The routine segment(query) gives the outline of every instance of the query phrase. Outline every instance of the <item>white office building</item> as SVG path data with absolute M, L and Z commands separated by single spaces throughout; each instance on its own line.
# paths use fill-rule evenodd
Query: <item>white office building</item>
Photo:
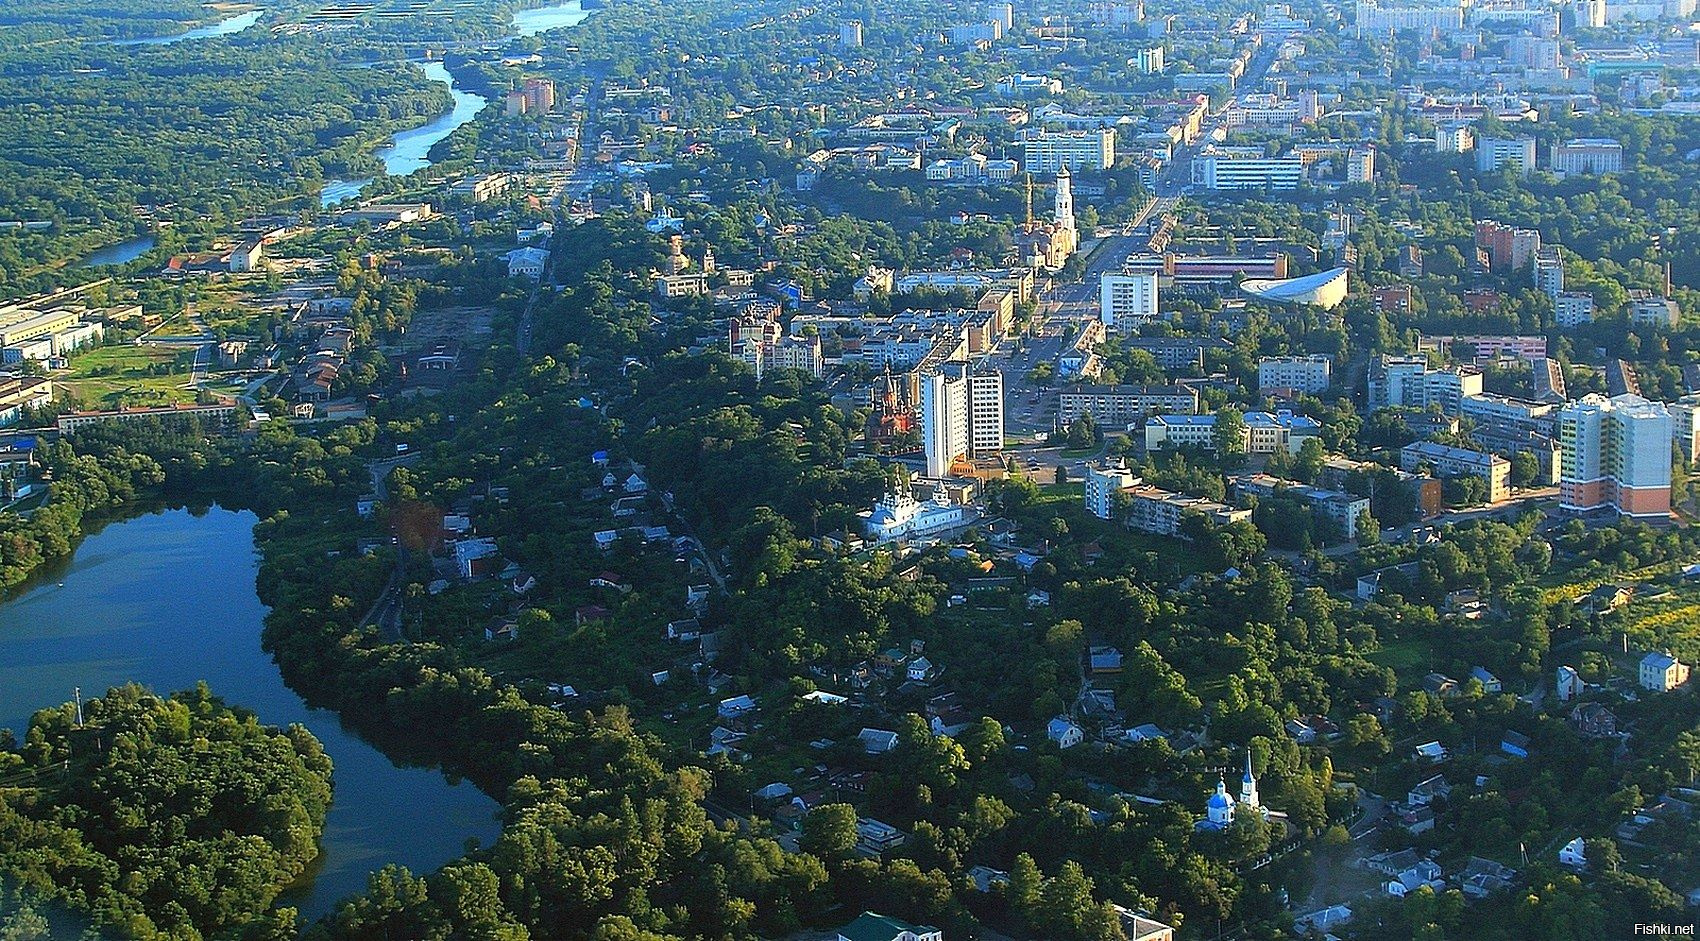
M 1100 291 L 1100 321 L 1108 329 L 1127 334 L 1136 333 L 1140 325 L 1155 320 L 1159 315 L 1158 276 L 1154 273 L 1127 274 L 1123 273 L 1106 273 L 1101 276 Z
M 1261 156 L 1261 149 L 1254 148 L 1257 154 L 1235 150 L 1208 148 L 1191 162 L 1192 184 L 1209 190 L 1291 190 L 1297 188 L 1304 176 L 1304 168 L 1300 157 L 1296 155 L 1272 158 Z

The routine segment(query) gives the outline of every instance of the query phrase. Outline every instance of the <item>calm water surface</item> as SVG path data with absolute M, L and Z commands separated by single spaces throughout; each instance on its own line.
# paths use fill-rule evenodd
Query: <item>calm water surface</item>
M 261 11 L 257 10 L 231 17 L 221 21 L 173 35 L 119 41 L 115 41 L 112 45 L 123 46 L 161 46 L 234 34 L 253 26 L 261 18 Z
M 590 14 L 582 8 L 581 0 L 571 0 L 567 3 L 516 12 L 513 17 L 513 24 L 517 35 L 524 37 L 534 36 L 553 29 L 578 25 Z
M 150 235 L 134 237 L 99 249 L 89 255 L 80 262 L 82 267 L 92 267 L 127 264 L 154 248 L 157 243 L 156 237 Z
M 334 763 L 335 798 L 328 815 L 322 853 L 306 881 L 282 899 L 310 920 L 330 911 L 339 898 L 364 891 L 367 873 L 392 861 L 426 873 L 460 855 L 469 836 L 490 844 L 498 833 L 497 804 L 468 783 L 451 784 L 436 770 L 398 767 L 326 710 L 311 708 L 285 686 L 276 666 L 259 644 L 265 608 L 254 594 L 257 557 L 252 538 L 253 514 L 214 508 L 201 514 L 181 509 L 152 513 L 108 526 L 82 542 L 70 563 L 0 606 L 0 724 L 22 734 L 33 711 L 67 701 L 78 685 L 88 697 L 133 679 L 163 693 L 189 687 L 203 678 L 226 701 L 252 710 L 267 724 L 302 723 L 318 737 Z

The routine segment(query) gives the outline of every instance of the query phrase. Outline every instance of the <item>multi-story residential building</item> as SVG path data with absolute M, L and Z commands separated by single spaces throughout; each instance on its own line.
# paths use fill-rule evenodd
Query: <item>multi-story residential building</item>
M 864 41 L 864 32 L 862 20 L 850 20 L 840 25 L 840 45 L 845 48 L 862 48 Z
M 1456 415 L 1463 396 L 1480 394 L 1483 390 L 1483 375 L 1479 369 L 1467 366 L 1432 368 L 1424 357 L 1383 356 L 1371 365 L 1368 391 L 1370 410 L 1393 407 L 1422 409 L 1438 408 L 1449 415 Z
M 1482 137 L 1476 143 L 1476 167 L 1479 172 L 1493 173 L 1508 169 L 1520 177 L 1527 177 L 1535 167 L 1535 141 L 1531 138 L 1500 138 Z
M 1264 156 L 1262 148 L 1229 148 L 1209 146 L 1191 161 L 1192 184 L 1211 190 L 1295 190 L 1304 178 L 1304 168 L 1301 158 L 1295 155 L 1274 158 Z
M 1160 74 L 1166 70 L 1164 48 L 1160 45 L 1140 49 L 1136 55 L 1136 65 L 1139 71 L 1144 74 Z
M 1555 322 L 1560 327 L 1573 327 L 1593 321 L 1594 299 L 1591 293 L 1582 292 L 1564 291 L 1554 297 Z
M 1666 297 L 1648 297 L 1636 299 L 1632 304 L 1630 310 L 1631 322 L 1670 327 L 1676 326 L 1680 316 L 1680 308 L 1674 300 Z
M 1086 510 L 1101 519 L 1111 520 L 1115 513 L 1116 493 L 1135 486 L 1141 481 L 1120 460 L 1112 464 L 1088 466 L 1084 487 L 1084 499 Z
M 1391 285 L 1372 288 L 1370 293 L 1373 306 L 1376 310 L 1391 313 L 1404 313 L 1409 311 L 1412 299 L 1412 292 L 1409 285 Z
M 1104 273 L 1100 281 L 1100 321 L 1106 327 L 1125 334 L 1136 333 L 1141 325 L 1157 319 L 1159 312 L 1158 275 L 1146 273 Z
M 1550 157 L 1549 167 L 1560 176 L 1579 174 L 1603 175 L 1621 172 L 1623 164 L 1623 145 L 1615 139 L 1603 138 L 1577 138 L 1555 144 Z
M 1592 393 L 1563 407 L 1558 414 L 1558 435 L 1561 448 L 1561 499 L 1563 508 L 1581 513 L 1609 506 L 1624 516 L 1654 519 L 1668 517 L 1670 510 L 1672 418 L 1666 406 L 1629 393 L 1611 398 Z
M 1537 250 L 1534 261 L 1534 280 L 1537 288 L 1550 297 L 1556 299 L 1565 290 L 1565 272 L 1561 252 L 1558 246 L 1546 246 Z
M 1252 512 L 1248 509 L 1232 507 L 1218 502 L 1168 491 L 1157 487 L 1137 485 L 1126 491 L 1130 497 L 1127 526 L 1159 535 L 1180 536 L 1182 519 L 1189 513 L 1200 514 L 1219 527 L 1240 521 L 1249 521 Z
M 1135 386 L 1131 385 L 1099 386 L 1077 385 L 1059 391 L 1059 420 L 1067 425 L 1082 415 L 1090 415 L 1094 422 L 1105 426 L 1130 424 L 1154 413 L 1177 414 L 1196 414 L 1199 400 L 1197 390 L 1186 386 Z
M 1024 167 L 1030 174 L 1054 174 L 1063 169 L 1097 171 L 1108 169 L 1115 161 L 1115 130 L 1105 128 L 1096 130 L 1062 131 L 1039 130 L 1027 132 L 1023 137 Z
M 1373 183 L 1375 174 L 1376 151 L 1373 145 L 1364 147 L 1354 148 L 1348 152 L 1347 161 L 1347 183 Z
M 1160 415 L 1147 418 L 1144 428 L 1146 449 L 1150 451 L 1175 448 L 1192 447 L 1214 450 L 1216 446 L 1215 435 L 1215 416 L 1210 414 L 1196 415 Z
M 1460 405 L 1460 415 L 1475 422 L 1478 428 L 1491 427 L 1511 431 L 1530 432 L 1551 436 L 1555 430 L 1557 406 L 1552 403 L 1534 401 L 1490 393 L 1480 393 L 1462 397 Z
M 1547 357 L 1547 339 L 1539 335 L 1460 335 L 1423 337 L 1419 342 L 1419 350 L 1432 351 L 1456 358 L 1464 358 L 1467 352 L 1469 357 L 1478 362 L 1486 362 L 1511 357 L 1530 362 Z
M 1482 220 L 1475 225 L 1475 246 L 1487 252 L 1491 270 L 1499 274 L 1508 274 L 1523 271 L 1538 255 L 1541 248 L 1541 239 L 1538 231 L 1531 229 L 1519 229 L 1490 220 Z
M 1315 420 L 1283 409 L 1273 413 L 1257 411 L 1245 413 L 1243 417 L 1245 428 L 1243 441 L 1248 454 L 1269 454 L 1281 450 L 1297 455 L 1306 440 L 1320 436 L 1321 424 Z M 1147 451 L 1189 447 L 1216 450 L 1216 416 L 1212 414 L 1198 415 L 1159 415 L 1148 418 L 1144 426 Z
M 1435 145 L 1436 151 L 1441 153 L 1462 154 L 1470 151 L 1474 146 L 1474 135 L 1470 125 L 1459 122 L 1436 122 Z
M 1418 441 L 1404 447 L 1401 452 L 1401 467 L 1409 472 L 1425 465 L 1432 467 L 1437 475 L 1445 477 L 1463 476 L 1467 475 L 1481 478 L 1487 484 L 1487 496 L 1490 503 L 1500 502 L 1509 496 L 1510 463 L 1504 458 L 1493 454 L 1453 447 L 1427 441 Z
M 1194 369 L 1203 369 L 1205 349 L 1228 349 L 1226 341 L 1216 338 L 1146 337 L 1130 337 L 1121 341 L 1125 348 L 1149 353 L 1161 368 L 1171 371 Z
M 1303 356 L 1260 357 L 1258 369 L 1258 387 L 1260 392 L 1278 389 L 1289 389 L 1308 394 L 1315 394 L 1327 389 L 1331 382 L 1332 361 L 1330 356 L 1319 354 Z
M 1330 522 L 1336 530 L 1348 539 L 1357 539 L 1359 520 L 1371 511 L 1369 498 L 1334 490 L 1293 483 L 1264 474 L 1248 474 L 1233 478 L 1232 487 L 1237 500 L 1244 503 L 1248 497 L 1266 499 L 1279 495 L 1300 500 L 1310 505 L 1314 514 Z
M 1463 4 L 1456 0 L 1434 3 L 1390 1 L 1384 4 L 1375 0 L 1358 0 L 1356 7 L 1355 33 L 1360 37 L 1382 35 L 1394 32 L 1412 31 L 1420 33 L 1440 32 L 1450 34 L 1459 31 L 1463 24 Z
M 994 371 L 981 374 L 970 373 L 963 363 L 945 363 L 939 370 L 923 379 L 921 391 L 922 430 L 928 477 L 944 477 L 960 459 L 994 454 L 1002 450 L 1004 425 L 1002 374 Z

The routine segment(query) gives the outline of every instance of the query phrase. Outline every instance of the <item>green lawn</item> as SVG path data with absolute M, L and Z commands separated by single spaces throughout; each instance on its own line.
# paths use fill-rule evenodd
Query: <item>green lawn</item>
M 1368 659 L 1375 664 L 1392 668 L 1398 676 L 1401 687 L 1414 686 L 1421 676 L 1426 674 L 1434 656 L 1427 643 L 1417 640 L 1407 640 L 1384 644 L 1378 651 L 1368 655 Z
M 194 389 L 182 388 L 188 380 L 187 373 L 149 375 L 150 371 L 175 363 L 181 351 L 167 348 L 123 344 L 87 350 L 73 356 L 68 371 L 53 377 L 61 398 L 87 408 L 114 408 L 120 405 L 162 405 L 195 401 L 196 395 Z

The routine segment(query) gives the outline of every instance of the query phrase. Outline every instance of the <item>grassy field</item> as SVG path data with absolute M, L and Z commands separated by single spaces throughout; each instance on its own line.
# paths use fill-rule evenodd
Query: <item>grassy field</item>
M 1427 643 L 1416 639 L 1385 644 L 1378 650 L 1368 655 L 1370 661 L 1378 665 L 1392 668 L 1398 676 L 1401 688 L 1414 687 L 1427 672 L 1433 655 Z
M 189 378 L 186 371 L 173 374 L 149 374 L 163 372 L 185 354 L 173 349 L 123 344 L 84 351 L 74 356 L 67 371 L 53 377 L 60 397 L 88 408 L 114 408 L 119 406 L 162 405 L 195 401 L 195 390 L 183 387 Z
M 1665 590 L 1645 585 L 1640 594 L 1622 613 L 1623 629 L 1628 633 L 1631 645 L 1646 649 L 1670 649 L 1685 660 L 1691 660 L 1700 650 L 1700 585 L 1684 583 Z

